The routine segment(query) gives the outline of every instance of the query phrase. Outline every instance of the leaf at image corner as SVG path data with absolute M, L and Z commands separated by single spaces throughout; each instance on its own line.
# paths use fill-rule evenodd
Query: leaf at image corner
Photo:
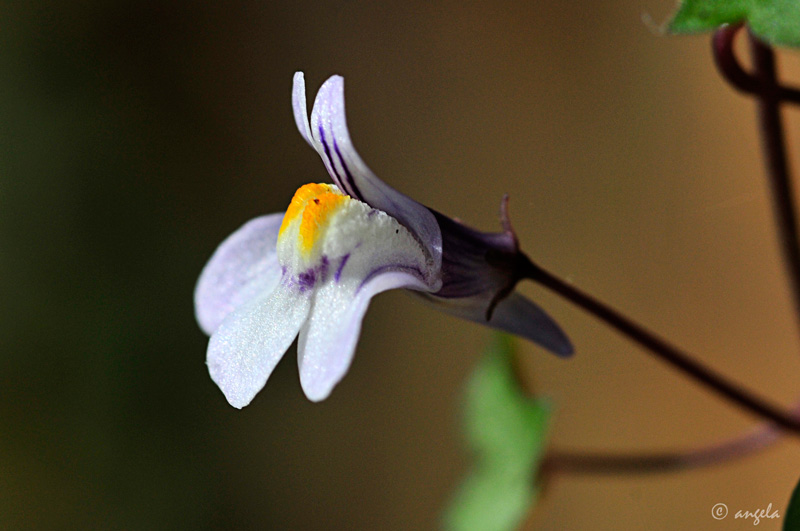
M 529 397 L 519 386 L 513 369 L 514 343 L 510 336 L 498 334 L 473 373 L 467 388 L 465 410 L 465 431 L 477 461 L 471 473 L 460 487 L 447 512 L 445 521 L 447 529 L 458 531 L 477 530 L 514 530 L 525 517 L 536 498 L 535 478 L 545 445 L 550 409 L 548 401 Z
M 794 489 L 786 512 L 786 513 L 783 523 L 783 531 L 795 531 L 800 529 L 800 481 L 797 485 Z
M 725 24 L 746 23 L 758 37 L 772 45 L 800 47 L 800 11 L 797 0 L 683 0 L 679 8 L 668 24 L 668 30 L 674 34 L 707 32 L 713 31 Z

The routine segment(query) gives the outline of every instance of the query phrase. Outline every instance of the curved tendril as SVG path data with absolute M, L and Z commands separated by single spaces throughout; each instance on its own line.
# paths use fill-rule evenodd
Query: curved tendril
M 746 93 L 755 93 L 758 88 L 758 83 L 755 78 L 745 71 L 739 63 L 735 55 L 733 48 L 735 36 L 742 27 L 742 24 L 736 25 L 727 25 L 722 27 L 716 31 L 712 39 L 712 47 L 715 64 L 727 81 L 736 88 Z
M 744 25 L 741 24 L 723 26 L 715 32 L 712 41 L 712 47 L 715 64 L 725 79 L 733 86 L 744 93 L 757 95 L 763 90 L 758 78 L 744 69 L 737 59 L 733 48 L 735 37 Z M 777 85 L 777 97 L 780 101 L 789 103 L 800 104 L 800 89 L 796 88 Z

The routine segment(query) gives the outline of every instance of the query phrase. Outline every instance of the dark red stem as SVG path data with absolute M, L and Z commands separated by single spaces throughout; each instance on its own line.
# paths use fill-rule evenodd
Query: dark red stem
M 712 370 L 689 355 L 623 315 L 619 312 L 545 270 L 532 262 L 525 255 L 520 255 L 521 262 L 520 266 L 523 276 L 539 283 L 557 293 L 596 317 L 693 379 L 753 414 L 772 421 L 777 425 L 800 436 L 800 420 L 793 415 L 770 404 Z
M 545 457 L 541 470 L 543 476 L 552 473 L 565 473 L 589 475 L 614 474 L 646 474 L 676 472 L 689 469 L 711 466 L 724 463 L 753 454 L 768 447 L 780 439 L 781 431 L 773 424 L 768 424 L 751 432 L 733 439 L 704 447 L 681 452 L 653 452 L 628 454 L 561 450 L 551 450 Z
M 561 472 L 587 474 L 652 473 L 675 471 L 721 463 L 751 454 L 770 445 L 779 438 L 781 429 L 800 434 L 800 419 L 766 402 L 697 361 L 691 356 L 604 304 L 545 270 L 524 257 L 525 276 L 540 283 L 596 316 L 610 326 L 699 382 L 741 407 L 772 422 L 750 434 L 718 444 L 683 452 L 658 452 L 626 454 L 556 450 L 550 452 L 544 460 L 542 472 Z M 757 98 L 762 145 L 772 190 L 773 203 L 785 260 L 791 281 L 797 314 L 800 318 L 800 248 L 793 191 L 786 154 L 785 137 L 780 112 L 781 102 L 800 103 L 800 90 L 781 86 L 777 80 L 774 51 L 750 32 L 749 36 L 753 66 L 753 75 L 744 70 L 737 60 L 733 48 L 734 39 L 742 25 L 721 27 L 715 34 L 712 43 L 716 65 L 727 81 L 736 88 Z
M 762 148 L 772 192 L 773 206 L 784 258 L 792 290 L 796 313 L 800 320 L 800 248 L 797 224 L 797 215 L 794 203 L 794 194 L 787 160 L 784 130 L 780 115 L 781 89 L 777 84 L 774 50 L 750 33 L 750 40 L 755 78 L 758 83 L 756 92 Z
M 735 36 L 743 26 L 739 25 L 722 26 L 714 35 L 712 42 L 712 47 L 715 63 L 723 76 L 732 86 L 745 93 L 754 95 L 758 93 L 760 84 L 757 75 L 753 75 L 744 70 L 737 59 L 733 48 Z M 800 104 L 800 89 L 790 87 L 778 86 L 777 88 L 779 99 L 784 102 Z

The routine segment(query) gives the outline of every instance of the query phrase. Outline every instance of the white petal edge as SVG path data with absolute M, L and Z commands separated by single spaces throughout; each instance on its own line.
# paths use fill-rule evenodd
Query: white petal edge
M 195 289 L 194 297 L 196 318 L 203 331 L 211 336 L 228 314 L 257 297 L 272 292 L 277 285 L 281 275 L 281 269 L 277 259 L 276 248 L 277 237 L 283 216 L 283 212 L 252 219 L 236 231 L 220 244 L 202 271 Z
M 293 79 L 292 100 L 293 110 L 295 122 L 300 133 L 307 143 L 316 150 L 317 148 L 311 136 L 306 98 L 306 92 L 303 72 L 295 72 Z
M 372 297 L 384 291 L 399 288 L 406 288 L 418 290 L 427 290 L 427 285 L 414 275 L 401 271 L 388 271 L 376 275 L 354 291 L 351 282 L 341 284 L 333 283 L 325 285 L 316 293 L 312 309 L 307 323 L 300 332 L 298 344 L 298 363 L 302 388 L 309 400 L 316 402 L 323 400 L 328 397 L 335 386 L 344 376 L 349 369 L 360 333 L 363 318 Z
M 208 369 L 212 379 L 219 387 L 230 404 L 238 409 L 247 406 L 264 386 L 275 367 L 292 343 L 306 320 L 311 306 L 310 293 L 302 293 L 279 284 L 272 293 L 257 299 L 236 310 L 227 317 L 212 336 L 208 346 L 207 359 Z
M 346 123 L 344 95 L 344 79 L 340 76 L 332 76 L 322 86 L 316 96 L 312 111 L 310 124 L 305 112 L 305 86 L 303 74 L 299 72 L 294 76 L 293 103 L 296 123 L 301 134 L 319 154 L 332 178 L 342 191 L 367 203 L 372 207 L 385 212 L 399 221 L 411 231 L 426 250 L 431 260 L 431 268 L 437 271 L 441 268 L 442 238 L 439 226 L 430 210 L 381 181 L 365 164 L 353 146 Z M 324 145 L 320 130 L 324 131 L 326 143 Z M 309 127 L 313 141 L 308 139 Z

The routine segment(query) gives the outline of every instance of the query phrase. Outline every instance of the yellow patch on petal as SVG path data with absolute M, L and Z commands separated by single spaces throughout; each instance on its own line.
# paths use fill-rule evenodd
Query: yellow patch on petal
M 312 183 L 301 186 L 295 193 L 287 209 L 279 231 L 279 237 L 283 235 L 284 230 L 302 213 L 308 201 L 321 194 L 331 191 L 331 186 L 326 184 L 319 184 Z
M 309 254 L 315 242 L 326 226 L 329 216 L 343 203 L 350 198 L 333 192 L 326 192 L 310 200 L 307 204 L 303 212 L 301 224 L 299 229 L 300 247 L 303 252 Z
M 332 185 L 311 183 L 303 186 L 297 190 L 287 210 L 279 230 L 279 239 L 283 236 L 284 230 L 295 220 L 300 217 L 300 225 L 298 231 L 298 247 L 306 256 L 310 253 L 319 237 L 323 233 L 331 214 L 350 198 L 342 194 Z

